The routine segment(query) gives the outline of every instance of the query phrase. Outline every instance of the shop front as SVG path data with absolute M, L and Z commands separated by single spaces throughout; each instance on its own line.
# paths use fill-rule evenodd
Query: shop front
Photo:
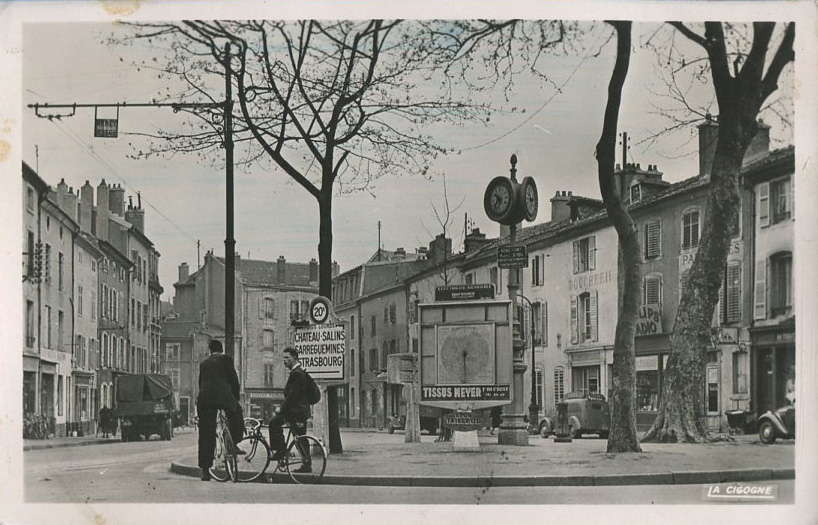
M 251 388 L 247 387 L 245 392 L 249 403 L 249 407 L 245 407 L 245 417 L 252 417 L 266 422 L 270 420 L 275 413 L 276 409 L 282 405 L 284 401 L 283 391 L 280 389 L 267 389 Z
M 787 404 L 787 392 L 794 388 L 795 378 L 795 322 L 793 317 L 780 323 L 755 327 L 750 329 L 752 345 L 751 378 L 751 387 L 753 406 L 757 414 L 761 414 L 768 410 L 774 410 Z
M 570 392 L 579 393 L 598 393 L 609 394 L 612 383 L 612 378 L 610 374 L 613 356 L 613 347 L 597 347 L 596 348 L 566 351 L 569 357 L 571 383 L 570 384 Z
M 641 432 L 647 431 L 651 426 L 656 418 L 661 400 L 663 383 L 666 371 L 667 359 L 670 349 L 670 343 L 668 334 L 654 334 L 636 337 L 635 342 L 637 393 L 636 420 L 637 430 Z

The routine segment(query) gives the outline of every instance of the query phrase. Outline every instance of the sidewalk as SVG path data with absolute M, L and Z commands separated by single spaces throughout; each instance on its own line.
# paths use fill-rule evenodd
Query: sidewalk
M 778 441 L 775 445 L 761 445 L 756 435 L 735 436 L 735 441 L 699 445 L 646 443 L 642 445 L 643 452 L 634 454 L 606 454 L 606 440 L 590 437 L 559 443 L 531 435 L 528 447 L 497 445 L 497 438 L 484 431 L 479 432 L 480 452 L 454 452 L 452 443 L 436 443 L 433 436 L 422 436 L 422 443 L 404 443 L 403 433 L 366 432 L 341 430 L 344 454 L 330 454 L 322 483 L 341 485 L 475 487 L 491 486 L 624 485 L 709 483 L 790 479 L 795 477 L 793 440 Z M 198 477 L 200 473 L 193 455 L 172 462 L 171 470 L 177 474 Z
M 114 437 L 103 438 L 101 433 L 97 436 L 91 435 L 80 437 L 56 437 L 44 440 L 28 439 L 23 439 L 23 451 L 79 446 L 84 446 L 101 444 L 121 442 L 119 433 Z M 193 433 L 194 431 L 192 427 L 182 427 L 174 429 L 174 436 Z

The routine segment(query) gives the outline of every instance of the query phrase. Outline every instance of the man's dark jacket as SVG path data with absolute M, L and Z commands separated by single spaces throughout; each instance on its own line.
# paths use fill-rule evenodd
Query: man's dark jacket
M 235 411 L 240 409 L 238 402 L 240 391 L 240 387 L 232 356 L 223 353 L 213 353 L 200 364 L 199 379 L 199 393 L 196 405 L 217 407 Z
M 288 421 L 305 421 L 311 416 L 310 405 L 308 398 L 308 380 L 306 371 L 300 366 L 290 369 L 289 377 L 284 389 L 285 400 L 281 407 L 281 412 Z

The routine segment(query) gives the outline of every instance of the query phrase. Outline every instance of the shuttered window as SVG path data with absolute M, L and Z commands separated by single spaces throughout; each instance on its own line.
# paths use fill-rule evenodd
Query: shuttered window
M 573 251 L 572 255 L 573 265 L 573 273 L 575 274 L 593 270 L 595 269 L 595 236 L 590 236 L 585 238 L 573 241 Z
M 725 319 L 726 323 L 733 323 L 741 321 L 741 262 L 733 262 L 728 265 L 726 275 Z
M 759 226 L 763 227 L 770 225 L 770 213 L 769 190 L 769 183 L 762 183 L 758 185 L 757 192 L 757 215 L 759 222 Z
M 754 291 L 754 320 L 764 319 L 766 316 L 766 260 L 762 259 L 756 261 L 756 267 Z
M 662 305 L 662 277 L 658 275 L 649 275 L 644 278 L 643 285 L 643 305 Z
M 544 267 L 545 259 L 543 255 L 535 255 L 532 259 L 531 263 L 532 271 L 532 286 L 542 286 L 544 283 L 544 275 L 545 269 Z
M 644 258 L 647 260 L 658 258 L 661 254 L 661 245 L 660 241 L 661 237 L 661 228 L 659 220 L 646 223 L 644 229 L 644 237 L 643 248 Z
M 572 343 L 576 344 L 588 341 L 594 341 L 598 340 L 597 311 L 597 304 L 598 296 L 597 291 L 591 291 L 571 298 L 571 313 Z
M 554 392 L 555 404 L 561 402 L 564 398 L 564 391 L 565 393 L 564 382 L 565 372 L 563 367 L 559 365 L 554 371 Z

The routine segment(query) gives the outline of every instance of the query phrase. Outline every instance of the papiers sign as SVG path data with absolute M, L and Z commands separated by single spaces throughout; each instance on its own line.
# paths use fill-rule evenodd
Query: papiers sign
M 308 327 L 297 329 L 294 335 L 294 346 L 299 353 L 301 364 L 315 380 L 327 379 L 344 380 L 345 332 L 345 327 L 341 325 L 314 325 Z

